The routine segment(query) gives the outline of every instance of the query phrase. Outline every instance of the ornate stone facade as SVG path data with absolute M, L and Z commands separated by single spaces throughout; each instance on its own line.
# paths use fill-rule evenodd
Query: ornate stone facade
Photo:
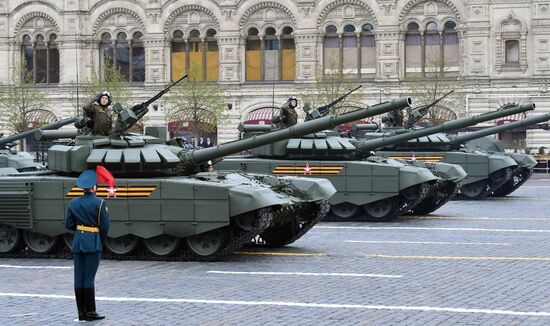
M 354 25 L 359 32 L 364 24 L 371 24 L 376 42 L 375 75 L 365 79 L 363 91 L 368 102 L 407 94 L 405 68 L 405 39 L 408 23 L 418 23 L 420 33 L 425 33 L 428 22 L 435 22 L 440 35 L 447 21 L 455 22 L 458 41 L 460 90 L 467 95 L 466 111 L 458 114 L 477 113 L 493 109 L 508 101 L 536 100 L 539 111 L 550 111 L 550 0 L 258 0 L 0 0 L 0 57 L 0 82 L 9 83 L 13 69 L 21 60 L 22 36 L 56 33 L 58 37 L 60 69 L 59 83 L 47 86 L 54 114 L 60 118 L 71 114 L 73 100 L 77 79 L 85 80 L 100 63 L 100 40 L 103 33 L 142 33 L 145 52 L 145 83 L 133 86 L 144 99 L 169 81 L 171 74 L 171 39 L 175 30 L 181 30 L 186 38 L 191 27 L 203 31 L 214 28 L 219 52 L 219 81 L 228 91 L 229 123 L 219 127 L 219 141 L 228 141 L 236 136 L 236 126 L 247 113 L 260 107 L 283 103 L 288 96 L 300 93 L 305 84 L 313 83 L 323 63 L 325 30 L 328 25 L 336 26 L 338 38 L 346 35 L 345 26 Z M 294 81 L 260 82 L 247 82 L 245 78 L 246 36 L 250 27 L 260 30 L 259 38 L 270 26 L 278 31 L 285 26 L 291 26 L 295 47 L 295 77 Z M 550 144 L 550 134 L 529 130 L 527 138 L 529 145 L 535 147 Z M 159 112 L 154 113 L 149 122 L 162 122 L 162 100 Z

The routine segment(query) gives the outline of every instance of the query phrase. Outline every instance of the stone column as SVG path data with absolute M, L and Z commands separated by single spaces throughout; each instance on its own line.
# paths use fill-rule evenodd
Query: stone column
M 322 40 L 322 37 L 318 37 L 318 31 L 315 29 L 301 29 L 292 33 L 294 39 L 296 51 L 296 75 L 295 82 L 301 82 L 314 81 L 318 73 L 322 74 L 322 67 L 323 63 L 318 61 L 323 57 L 318 55 L 319 51 L 322 51 L 322 45 L 319 50 L 319 40 Z
M 377 57 L 377 62 L 376 81 L 383 81 L 398 80 L 400 76 L 399 69 L 401 59 L 403 62 L 402 67 L 404 67 L 404 53 L 400 53 L 400 49 L 404 49 L 404 46 L 400 46 L 404 43 L 404 37 L 395 26 L 381 26 L 379 29 L 374 31 Z M 402 78 L 404 75 L 404 69 L 403 71 Z
M 245 80 L 245 73 L 243 63 L 245 59 L 245 45 L 244 38 L 238 31 L 227 32 L 221 31 L 216 35 L 219 51 L 219 83 L 229 84 L 238 83 Z

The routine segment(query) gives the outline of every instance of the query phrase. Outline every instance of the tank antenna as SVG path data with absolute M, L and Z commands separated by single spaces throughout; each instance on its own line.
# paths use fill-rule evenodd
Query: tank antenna
M 78 60 L 79 50 L 78 52 L 79 47 L 79 43 L 77 40 L 77 34 L 75 34 L 75 42 L 76 52 L 75 56 L 76 74 L 76 94 L 77 100 L 76 98 L 77 108 L 76 107 L 77 116 L 81 115 L 80 114 L 79 95 L 79 69 Z

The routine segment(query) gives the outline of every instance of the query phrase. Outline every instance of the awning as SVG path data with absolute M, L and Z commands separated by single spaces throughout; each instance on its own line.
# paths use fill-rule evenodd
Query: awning
M 519 113 L 501 118 L 497 120 L 496 119 L 495 125 L 497 126 L 513 122 L 525 119 L 526 118 L 526 114 L 524 111 L 523 113 Z
M 257 124 L 261 125 L 266 124 L 271 124 L 273 115 L 278 115 L 279 111 L 279 108 L 274 108 L 268 107 L 270 108 L 261 108 L 248 113 L 245 117 L 244 121 L 242 122 L 245 124 Z

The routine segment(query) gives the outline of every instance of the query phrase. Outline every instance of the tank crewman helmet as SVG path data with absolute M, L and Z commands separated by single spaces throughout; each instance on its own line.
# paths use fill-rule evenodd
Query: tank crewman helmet
M 92 170 L 86 170 L 81 173 L 76 182 L 76 186 L 82 189 L 87 189 L 91 188 L 97 184 L 98 177 L 96 172 Z
M 107 106 L 111 105 L 112 101 L 112 96 L 110 92 L 106 91 L 102 91 L 96 95 L 95 100 L 97 103 L 101 105 L 100 101 L 103 96 L 105 96 L 108 98 L 108 102 L 106 106 Z
M 296 108 L 298 103 L 298 98 L 295 96 L 291 96 L 288 101 L 289 102 L 289 106 L 294 107 L 292 108 Z M 296 105 L 294 106 L 292 105 L 292 101 L 296 101 Z

